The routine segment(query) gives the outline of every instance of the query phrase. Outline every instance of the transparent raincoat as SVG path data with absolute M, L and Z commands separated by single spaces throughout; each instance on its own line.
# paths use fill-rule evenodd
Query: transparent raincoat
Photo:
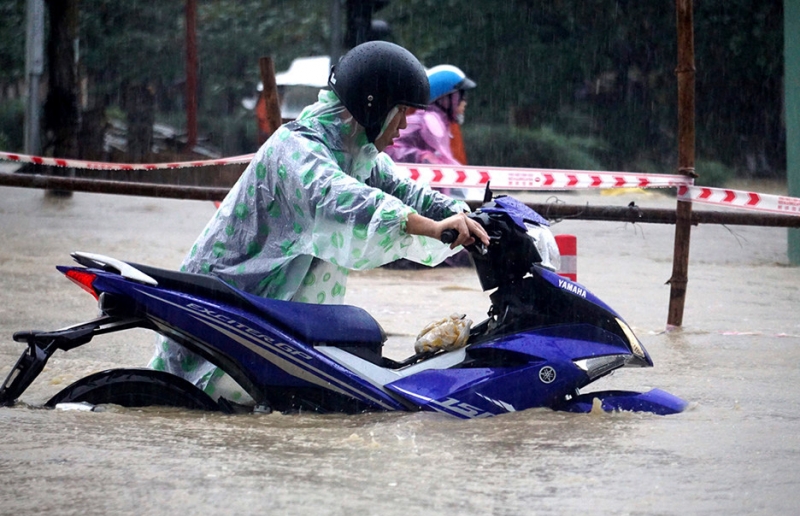
M 279 128 L 260 149 L 193 246 L 181 267 L 182 271 L 215 275 L 237 288 L 262 297 L 302 302 L 337 304 L 343 302 L 348 271 L 374 268 L 401 258 L 433 266 L 458 251 L 432 239 L 408 234 L 405 224 L 410 213 L 418 213 L 437 221 L 467 209 L 465 205 L 428 188 L 394 176 L 392 160 L 368 142 L 363 128 L 355 122 L 333 92 L 321 91 L 317 102 L 304 110 L 296 121 Z M 171 372 L 189 380 L 215 398 L 221 396 L 241 402 L 246 397 L 221 370 L 169 339 L 160 338 L 149 367 Z

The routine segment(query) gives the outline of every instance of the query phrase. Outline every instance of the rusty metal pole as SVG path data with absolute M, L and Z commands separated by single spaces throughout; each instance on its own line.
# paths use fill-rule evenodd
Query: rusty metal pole
M 269 127 L 269 133 L 267 137 L 274 133 L 282 123 L 282 119 L 281 115 L 276 82 L 274 63 L 272 58 L 268 56 L 259 58 L 260 73 L 263 86 L 262 94 L 265 102 L 267 119 Z
M 695 167 L 695 73 L 693 25 L 693 0 L 676 0 L 678 55 L 676 72 L 678 89 L 678 172 L 696 178 Z M 671 286 L 667 325 L 668 330 L 682 326 L 687 286 L 692 214 L 692 202 L 678 201 L 676 211 L 676 221 L 672 275 L 668 282 Z
M 196 40 L 196 0 L 186 0 L 185 11 L 186 43 L 186 100 L 187 132 L 187 150 L 191 151 L 197 142 L 197 70 L 198 64 Z

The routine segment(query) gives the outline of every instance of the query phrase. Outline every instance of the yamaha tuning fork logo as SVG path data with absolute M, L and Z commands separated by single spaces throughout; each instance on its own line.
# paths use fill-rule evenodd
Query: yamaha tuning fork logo
M 554 368 L 550 366 L 545 366 L 540 369 L 539 374 L 539 378 L 543 383 L 548 384 L 553 382 L 556 378 L 556 372 Z

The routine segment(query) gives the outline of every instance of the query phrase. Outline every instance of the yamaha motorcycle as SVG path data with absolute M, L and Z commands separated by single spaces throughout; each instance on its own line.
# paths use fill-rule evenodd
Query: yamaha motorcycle
M 79 265 L 56 268 L 96 299 L 101 313 L 96 319 L 55 331 L 25 331 L 14 333 L 14 340 L 28 345 L 0 388 L 0 407 L 13 405 L 57 350 L 68 351 L 87 344 L 97 336 L 137 328 L 150 329 L 176 341 L 221 368 L 249 393 L 257 405 L 245 407 L 223 398 L 215 400 L 191 383 L 170 373 L 146 369 L 112 369 L 90 375 L 63 389 L 45 404 L 51 408 L 61 403 L 114 404 L 130 407 L 161 405 L 229 412 L 307 411 L 356 413 L 370 411 L 434 411 L 461 418 L 480 418 L 538 407 L 571 412 L 588 412 L 599 407 L 606 411 L 641 411 L 664 415 L 683 411 L 687 402 L 658 388 L 645 392 L 619 391 L 580 392 L 593 382 L 623 367 L 652 367 L 651 357 L 623 318 L 583 286 L 556 274 L 558 250 L 546 219 L 509 195 L 493 198 L 488 186 L 484 204 L 469 216 L 483 225 L 490 237 L 490 245 L 477 244 L 467 247 L 484 291 L 491 291 L 488 317 L 471 328 L 466 345 L 456 350 L 419 353 L 397 362 L 381 354 L 386 335 L 378 322 L 359 306 L 321 305 L 266 299 L 237 290 L 214 276 L 176 272 L 79 251 L 71 255 Z M 455 235 L 448 233 L 441 240 L 453 242 Z

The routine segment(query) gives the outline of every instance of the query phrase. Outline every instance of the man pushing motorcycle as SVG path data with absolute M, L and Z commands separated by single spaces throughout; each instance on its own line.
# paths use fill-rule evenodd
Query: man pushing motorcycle
M 348 271 L 371 269 L 402 258 L 433 266 L 454 254 L 459 246 L 472 244 L 477 239 L 487 246 L 490 239 L 481 225 L 465 216 L 466 205 L 433 190 L 394 175 L 392 160 L 383 151 L 406 125 L 405 111 L 408 107 L 425 108 L 429 99 L 429 84 L 424 68 L 410 52 L 390 42 L 372 41 L 353 48 L 330 70 L 329 89 L 321 91 L 316 103 L 307 107 L 295 121 L 281 127 L 264 143 L 200 235 L 182 264 L 181 271 L 214 275 L 241 290 L 267 298 L 313 303 L 343 303 Z M 150 367 L 182 376 L 213 396 L 240 401 L 246 396 L 220 369 L 169 339 L 160 338 Z M 443 230 L 454 229 L 459 235 L 449 247 L 439 242 Z

